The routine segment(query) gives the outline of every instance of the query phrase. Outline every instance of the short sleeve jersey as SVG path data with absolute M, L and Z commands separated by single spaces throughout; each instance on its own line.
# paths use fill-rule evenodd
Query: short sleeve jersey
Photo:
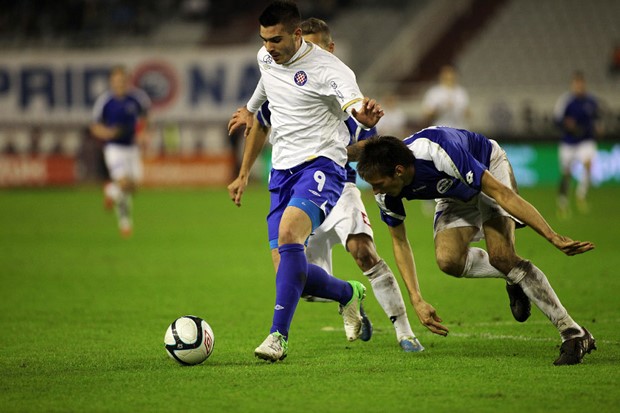
M 147 94 L 140 89 L 131 89 L 125 96 L 118 98 L 108 91 L 99 96 L 95 102 L 93 109 L 92 120 L 110 127 L 117 127 L 121 130 L 120 137 L 105 142 L 109 143 L 129 146 L 135 144 L 135 132 L 138 119 L 146 115 L 150 107 L 151 102 Z
M 480 193 L 482 173 L 489 168 L 492 145 L 489 139 L 479 134 L 465 130 L 443 127 L 431 127 L 418 132 L 404 140 L 414 155 L 414 177 L 411 183 L 403 188 L 400 194 L 395 197 L 384 194 L 378 194 L 375 198 L 381 210 L 381 219 L 390 226 L 397 226 L 405 220 L 406 214 L 402 199 L 412 200 L 420 199 L 450 198 L 464 201 L 468 201 Z
M 303 41 L 299 51 L 285 64 L 276 64 L 264 47 L 259 50 L 257 57 L 261 73 L 261 80 L 269 105 L 272 129 L 270 139 L 273 146 L 272 155 L 272 164 L 275 169 L 287 169 L 320 156 L 327 157 L 342 166 L 347 162 L 346 148 L 349 138 L 345 129 L 341 127 L 342 123 L 348 116 L 345 111 L 363 99 L 353 72 L 334 55 L 310 43 Z
M 573 145 L 585 140 L 591 140 L 595 139 L 595 123 L 599 116 L 599 109 L 597 100 L 594 96 L 587 94 L 584 96 L 577 96 L 571 93 L 566 93 L 558 100 L 554 109 L 554 116 L 556 123 L 563 131 L 562 142 Z M 574 118 L 576 125 L 576 130 L 569 130 L 564 127 L 563 122 L 566 117 Z

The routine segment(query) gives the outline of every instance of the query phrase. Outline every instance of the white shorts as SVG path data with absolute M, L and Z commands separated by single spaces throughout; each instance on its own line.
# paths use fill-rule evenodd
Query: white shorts
M 588 140 L 572 145 L 562 142 L 559 146 L 559 155 L 560 167 L 562 171 L 567 171 L 577 162 L 583 164 L 591 160 L 595 157 L 597 149 L 597 144 L 595 140 Z
M 444 198 L 438 199 L 435 210 L 434 237 L 439 232 L 450 228 L 467 227 L 478 227 L 478 232 L 472 241 L 478 241 L 484 238 L 483 224 L 492 218 L 501 217 L 510 217 L 516 222 L 518 226 L 523 226 L 523 223 L 511 215 L 499 206 L 496 201 L 481 192 L 469 201 L 465 202 L 459 200 Z M 491 154 L 489 172 L 497 179 L 505 185 L 517 192 L 517 186 L 513 171 L 505 152 L 496 141 L 490 140 L 493 146 Z
M 354 183 L 346 183 L 340 198 L 326 219 L 315 231 L 309 238 L 306 253 L 308 262 L 319 266 L 325 269 L 328 273 L 332 274 L 332 256 L 331 251 L 334 246 L 341 243 L 346 249 L 346 243 L 349 235 L 358 234 L 366 234 L 373 239 L 373 232 L 359 190 Z
M 143 174 L 139 148 L 136 146 L 130 146 L 111 144 L 107 144 L 104 148 L 104 157 L 111 179 L 117 181 L 124 178 L 129 179 L 135 182 L 139 182 L 142 178 L 142 174 Z

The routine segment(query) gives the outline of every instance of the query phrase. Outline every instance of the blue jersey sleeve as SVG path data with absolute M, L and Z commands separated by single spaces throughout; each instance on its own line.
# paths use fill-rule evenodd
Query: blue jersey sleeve
M 265 127 L 271 127 L 271 119 L 270 121 L 271 113 L 269 107 L 269 101 L 265 101 L 261 106 L 257 113 L 257 118 L 260 124 Z
M 350 140 L 349 145 L 353 144 L 359 141 L 365 140 L 377 135 L 377 129 L 374 127 L 370 129 L 366 130 L 361 127 L 353 118 L 349 116 L 344 122 L 347 127 L 350 136 Z
M 397 198 L 382 194 L 378 194 L 374 196 L 381 213 L 381 218 L 388 226 L 395 227 L 404 222 L 406 215 L 404 205 L 401 198 Z

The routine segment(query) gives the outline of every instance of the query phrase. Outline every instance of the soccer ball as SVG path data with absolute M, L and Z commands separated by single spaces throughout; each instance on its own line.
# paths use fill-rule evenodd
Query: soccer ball
M 168 327 L 164 338 L 165 348 L 168 355 L 182 365 L 196 365 L 202 363 L 211 355 L 214 345 L 214 335 L 212 329 L 206 321 L 198 317 L 190 315 L 186 315 L 177 319 Z

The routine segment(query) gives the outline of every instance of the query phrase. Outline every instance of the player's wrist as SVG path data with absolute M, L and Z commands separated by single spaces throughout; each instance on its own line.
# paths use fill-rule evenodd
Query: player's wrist
M 422 297 L 419 293 L 410 293 L 410 300 L 413 306 L 416 308 L 420 305 L 424 303 L 424 301 Z

